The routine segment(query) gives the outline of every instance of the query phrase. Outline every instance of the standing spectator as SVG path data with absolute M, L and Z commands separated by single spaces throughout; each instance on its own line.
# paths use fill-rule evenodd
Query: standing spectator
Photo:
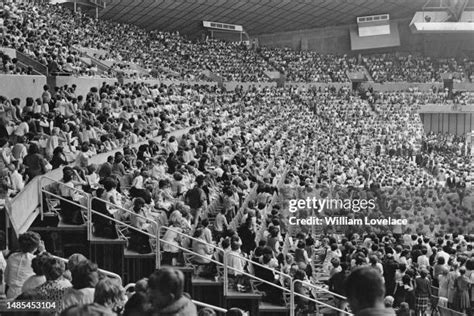
M 470 308 L 469 287 L 471 286 L 470 281 L 466 275 L 466 268 L 462 266 L 459 270 L 460 275 L 455 281 L 454 285 L 455 289 L 454 300 L 454 309 L 465 314 Z
M 205 203 L 207 199 L 204 190 L 202 189 L 204 182 L 204 176 L 197 176 L 196 179 L 196 185 L 190 190 L 185 194 L 185 200 L 186 204 L 190 207 L 191 211 L 191 215 L 193 216 L 195 226 L 199 221 L 204 207 L 205 209 Z
M 454 304 L 455 290 L 455 281 L 460 275 L 459 270 L 458 272 L 459 267 L 459 263 L 453 263 L 451 268 L 452 270 L 448 273 L 447 277 L 448 297 L 448 306 L 449 308 L 453 308 Z
M 429 300 L 431 296 L 431 282 L 427 277 L 429 272 L 425 269 L 420 270 L 420 277 L 415 279 L 415 294 L 416 298 L 415 309 L 416 315 L 425 315 L 428 308 Z
M 387 309 L 384 304 L 385 292 L 385 288 L 382 277 L 379 272 L 369 267 L 359 267 L 352 271 L 348 277 L 346 283 L 346 292 L 348 301 L 352 311 L 355 316 L 394 316 L 395 312 L 391 309 Z

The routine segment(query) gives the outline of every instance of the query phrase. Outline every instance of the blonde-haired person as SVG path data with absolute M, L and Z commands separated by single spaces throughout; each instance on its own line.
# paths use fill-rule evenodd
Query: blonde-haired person
M 122 309 L 126 300 L 125 291 L 123 287 L 117 279 L 105 278 L 100 280 L 95 287 L 94 296 L 94 301 L 92 304 L 72 306 L 61 313 L 61 315 L 69 316 L 84 315 L 91 315 L 114 316 L 118 315 L 118 311 Z

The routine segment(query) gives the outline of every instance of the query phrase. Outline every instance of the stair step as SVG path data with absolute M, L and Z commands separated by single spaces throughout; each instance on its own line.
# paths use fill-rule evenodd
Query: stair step
M 116 239 L 112 239 L 94 236 L 93 235 L 89 241 L 89 242 L 93 244 L 121 244 L 125 245 L 126 244 L 126 240 L 118 238 Z
M 273 304 L 268 302 L 263 302 L 263 301 L 259 303 L 259 312 L 268 313 L 285 313 L 289 311 L 289 307 L 280 305 Z

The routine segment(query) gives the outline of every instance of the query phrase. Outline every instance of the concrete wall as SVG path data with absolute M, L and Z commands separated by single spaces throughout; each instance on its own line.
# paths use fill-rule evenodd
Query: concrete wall
M 4 96 L 11 99 L 14 98 L 20 98 L 23 105 L 27 97 L 31 97 L 36 98 L 41 97 L 43 87 L 47 82 L 46 77 L 38 75 L 33 76 L 27 75 L 0 75 L 0 95 Z
M 76 89 L 76 95 L 85 95 L 89 92 L 91 87 L 98 87 L 102 86 L 102 83 L 105 82 L 110 85 L 114 85 L 114 84 L 119 81 L 115 78 L 105 78 L 85 77 L 63 76 L 58 76 L 54 78 L 54 85 L 52 81 L 51 84 L 54 86 L 63 86 L 67 84 L 69 86 L 76 84 L 77 88 Z
M 362 84 L 362 88 L 367 88 L 372 87 L 376 91 L 383 91 L 381 92 L 390 91 L 405 91 L 411 88 L 412 89 L 416 87 L 420 91 L 428 91 L 432 89 L 432 87 L 436 87 L 441 88 L 444 86 L 443 83 L 410 83 L 404 82 L 382 83 L 366 82 Z
M 11 48 L 1 47 L 0 48 L 0 52 L 1 52 L 6 55 L 7 55 L 11 58 L 16 58 L 16 50 Z
M 341 88 L 345 87 L 349 89 L 353 88 L 352 87 L 352 83 L 342 83 L 338 82 L 334 83 L 302 83 L 286 82 L 284 87 L 289 87 L 293 86 L 294 87 L 307 89 L 312 88 L 319 88 L 324 89 L 328 87 L 334 87 L 339 90 Z
M 218 83 L 214 82 L 200 81 L 188 81 L 170 80 L 150 79 L 124 79 L 123 81 L 125 84 L 137 82 L 143 82 L 147 84 L 154 85 L 159 85 L 162 83 L 166 85 L 170 85 L 173 84 L 177 85 L 181 84 L 190 85 L 203 85 L 214 86 Z
M 248 90 L 250 87 L 254 86 L 258 88 L 272 87 L 276 87 L 277 86 L 276 82 L 235 82 L 231 81 L 233 82 L 224 82 L 223 85 L 226 89 L 228 91 L 232 91 L 238 86 L 243 86 L 244 90 Z

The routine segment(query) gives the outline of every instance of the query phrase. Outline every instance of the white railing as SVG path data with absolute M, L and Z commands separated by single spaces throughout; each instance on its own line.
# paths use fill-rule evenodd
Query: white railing
M 319 310 L 320 306 L 328 308 L 339 313 L 339 315 L 354 315 L 347 310 L 343 310 L 317 299 L 317 292 L 323 292 L 327 294 L 335 297 L 341 300 L 346 301 L 346 297 L 337 294 L 324 289 L 320 287 L 306 281 L 300 280 L 293 280 L 291 288 L 292 288 L 292 291 L 290 307 L 290 312 L 291 316 L 294 316 L 296 307 L 295 304 L 295 296 L 303 298 L 314 303 L 316 307 L 316 314 L 320 314 Z M 294 292 L 295 285 L 298 283 L 305 287 L 313 289 L 312 293 L 315 298 L 313 298 Z

